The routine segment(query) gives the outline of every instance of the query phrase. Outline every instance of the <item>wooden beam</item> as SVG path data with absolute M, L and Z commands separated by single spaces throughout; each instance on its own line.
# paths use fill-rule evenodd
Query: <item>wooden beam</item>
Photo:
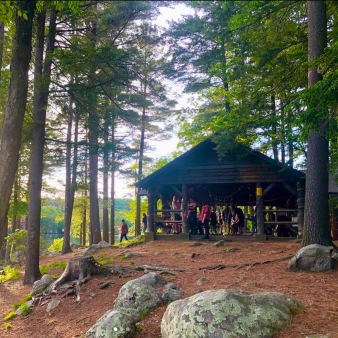
M 289 183 L 285 182 L 283 182 L 284 187 L 288 189 L 293 195 L 297 197 L 297 190 L 295 189 L 291 186 L 290 185 Z
M 177 193 L 181 196 L 182 194 L 182 192 L 176 187 L 172 185 L 169 186 Z
M 263 199 L 262 185 L 259 181 L 256 185 L 256 213 L 257 231 L 257 235 L 264 235 L 264 217 L 263 212 L 264 208 Z
M 273 183 L 269 185 L 263 192 L 263 196 L 264 196 L 274 188 L 276 188 L 274 187 L 278 184 L 275 183 Z

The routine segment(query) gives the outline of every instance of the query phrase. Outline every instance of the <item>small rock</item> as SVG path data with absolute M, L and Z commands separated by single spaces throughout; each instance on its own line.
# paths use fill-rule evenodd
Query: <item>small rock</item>
M 138 253 L 130 252 L 126 252 L 124 255 L 125 258 L 130 258 L 138 256 L 140 256 L 140 254 Z
M 31 292 L 32 296 L 39 294 L 46 290 L 52 283 L 54 280 L 52 276 L 48 274 L 44 274 L 41 279 L 35 282 L 34 281 L 33 287 Z
M 60 300 L 54 299 L 47 305 L 47 307 L 46 311 L 49 313 L 60 304 Z
M 208 280 L 204 277 L 200 278 L 196 283 L 199 287 L 200 286 L 206 283 L 207 281 Z
M 203 243 L 199 242 L 193 242 L 193 243 L 188 246 L 190 247 L 194 247 L 203 245 Z
M 156 256 L 164 254 L 163 252 L 160 251 L 158 252 L 155 253 Z
M 191 258 L 194 258 L 196 255 L 196 253 L 192 253 L 191 256 Z
M 213 247 L 217 247 L 224 246 L 225 245 L 225 241 L 223 240 L 219 240 L 221 241 L 217 241 L 217 242 L 213 244 Z
M 312 334 L 305 337 L 306 338 L 330 338 L 330 335 L 318 334 Z
M 176 252 L 173 252 L 171 255 L 174 257 L 181 257 L 180 253 Z
M 33 300 L 30 300 L 25 303 L 29 311 L 33 306 Z M 18 315 L 22 315 L 22 312 L 20 306 L 16 311 L 15 313 Z

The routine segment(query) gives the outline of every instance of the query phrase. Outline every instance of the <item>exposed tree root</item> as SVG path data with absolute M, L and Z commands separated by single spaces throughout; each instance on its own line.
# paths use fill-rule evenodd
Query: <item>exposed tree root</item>
M 232 268 L 239 269 L 244 267 L 248 267 L 247 270 L 248 270 L 255 265 L 262 265 L 264 264 L 277 262 L 284 261 L 291 259 L 294 255 L 290 255 L 285 257 L 275 259 L 273 260 L 268 260 L 259 262 L 255 262 L 240 264 L 219 265 L 211 266 L 200 267 L 199 270 L 219 270 L 228 268 Z
M 157 271 L 168 272 L 175 271 L 182 272 L 186 271 L 184 269 L 172 268 L 162 267 L 158 266 L 145 265 L 137 267 L 134 269 L 138 271 L 148 270 Z

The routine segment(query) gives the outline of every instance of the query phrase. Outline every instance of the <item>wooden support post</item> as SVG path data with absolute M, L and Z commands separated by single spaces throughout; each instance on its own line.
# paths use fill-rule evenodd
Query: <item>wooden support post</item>
M 140 216 L 141 210 L 141 203 L 140 190 L 137 186 L 136 191 L 137 191 L 136 196 L 136 212 L 135 229 L 135 237 L 139 236 L 141 233 L 140 228 L 142 227 L 140 226 L 141 220 Z
M 298 238 L 302 238 L 304 221 L 304 216 L 305 196 L 305 185 L 303 181 L 301 181 L 297 183 L 297 204 L 298 210 L 297 214 L 298 222 Z
M 182 195 L 183 199 L 182 206 L 182 233 L 184 233 L 188 234 L 189 232 L 189 225 L 187 217 L 186 218 L 187 212 L 188 201 L 187 192 L 187 186 L 184 184 L 182 187 Z
M 148 207 L 147 226 L 147 232 L 154 232 L 154 218 L 155 202 L 155 195 L 153 192 L 153 188 L 149 188 L 148 193 Z
M 257 231 L 257 235 L 264 235 L 264 217 L 263 212 L 264 208 L 263 199 L 263 191 L 262 186 L 260 182 L 259 181 L 256 185 L 256 213 Z

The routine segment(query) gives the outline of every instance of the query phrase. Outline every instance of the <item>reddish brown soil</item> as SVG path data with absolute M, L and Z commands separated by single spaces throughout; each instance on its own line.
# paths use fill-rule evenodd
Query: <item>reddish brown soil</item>
M 138 252 L 140 256 L 122 260 L 121 255 L 125 248 L 104 250 L 96 254 L 96 258 L 112 257 L 115 265 L 127 266 L 131 268 L 145 264 L 176 268 L 184 268 L 185 272 L 178 272 L 176 276 L 166 276 L 166 280 L 176 282 L 184 290 L 184 297 L 190 296 L 201 290 L 229 288 L 251 291 L 262 291 L 281 292 L 302 302 L 305 306 L 305 310 L 290 321 L 290 325 L 274 337 L 278 338 L 303 337 L 312 334 L 329 334 L 331 338 L 338 337 L 338 270 L 322 273 L 287 272 L 287 261 L 276 262 L 248 267 L 211 270 L 199 269 L 204 266 L 223 264 L 237 264 L 278 259 L 295 253 L 300 244 L 289 242 L 275 242 L 271 241 L 261 242 L 230 242 L 222 247 L 213 247 L 211 242 L 203 242 L 202 246 L 191 247 L 191 242 L 171 242 L 157 241 L 129 248 L 128 251 Z M 48 315 L 45 306 L 38 306 L 25 317 L 20 316 L 11 320 L 12 328 L 6 330 L 4 320 L 0 328 L 0 337 L 41 338 L 84 337 L 85 333 L 107 310 L 111 309 L 120 287 L 127 281 L 141 276 L 143 272 L 133 271 L 129 278 L 108 277 L 115 282 L 102 291 L 99 286 L 107 277 L 94 277 L 80 289 L 81 301 L 77 306 L 74 298 L 60 298 L 61 304 Z M 0 285 L 0 314 L 3 316 L 12 310 L 12 304 L 21 299 L 32 289 L 28 286 L 22 286 L 22 280 L 10 281 Z M 142 331 L 137 334 L 136 338 L 159 338 L 161 318 L 167 306 L 163 305 L 149 314 L 140 324 Z M 41 260 L 41 265 L 53 261 L 66 260 L 75 255 L 81 255 L 82 250 L 76 250 L 73 254 L 46 257 Z M 201 287 L 196 285 L 196 281 L 202 277 L 207 278 L 208 282 Z M 227 248 L 237 248 L 239 251 L 232 252 Z M 194 258 L 190 258 L 192 253 L 196 254 Z

